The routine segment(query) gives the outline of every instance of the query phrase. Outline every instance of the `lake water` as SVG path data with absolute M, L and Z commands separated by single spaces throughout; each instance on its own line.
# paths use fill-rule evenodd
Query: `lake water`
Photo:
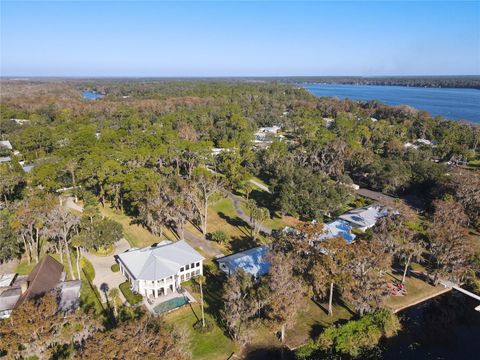
M 480 90 L 475 89 L 453 88 L 427 88 L 395 86 L 353 85 L 327 84 L 304 84 L 303 86 L 316 96 L 330 96 L 337 97 L 341 99 L 347 98 L 355 100 L 378 100 L 383 103 L 390 105 L 408 105 L 418 109 L 427 111 L 433 116 L 442 115 L 448 119 L 459 120 L 466 120 L 471 122 L 480 123 Z
M 82 96 L 84 99 L 93 100 L 99 99 L 103 97 L 104 95 L 97 93 L 93 91 L 92 91 L 87 90 L 82 92 Z
M 435 359 L 480 359 L 480 313 L 473 308 L 480 303 L 454 290 L 431 300 L 415 306 L 400 313 L 403 329 L 397 336 L 387 340 L 384 344 L 384 351 L 381 358 L 387 360 L 408 359 L 412 360 Z

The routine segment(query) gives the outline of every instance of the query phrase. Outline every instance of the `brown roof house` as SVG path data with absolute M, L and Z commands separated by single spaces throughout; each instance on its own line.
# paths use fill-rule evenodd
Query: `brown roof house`
M 63 312 L 67 312 L 77 308 L 79 304 L 80 290 L 81 280 L 65 281 L 65 277 L 64 266 L 52 257 L 47 255 L 38 263 L 27 277 L 23 276 L 16 276 L 8 287 L 0 288 L 0 318 L 8 318 L 14 309 L 21 305 L 25 301 L 42 296 L 52 291 L 56 291 L 58 295 L 58 309 Z

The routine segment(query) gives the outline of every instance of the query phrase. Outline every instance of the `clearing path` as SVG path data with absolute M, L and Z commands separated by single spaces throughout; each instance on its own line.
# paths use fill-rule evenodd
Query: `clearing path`
M 267 192 L 267 193 L 271 193 L 270 192 L 269 188 L 265 185 L 253 179 L 251 179 L 248 181 L 257 187 Z
M 184 232 L 184 240 L 192 246 L 201 250 L 206 253 L 210 257 L 214 259 L 225 256 L 222 252 L 210 244 L 209 241 L 202 237 L 195 235 L 191 232 L 185 229 Z
M 71 209 L 79 212 L 83 212 L 83 208 L 75 202 L 73 197 L 69 196 L 64 201 L 64 206 Z
M 121 272 L 112 272 L 111 267 L 115 262 L 115 256 L 124 252 L 130 248 L 130 244 L 123 238 L 116 243 L 115 242 L 113 251 L 110 255 L 104 256 L 100 256 L 87 252 L 83 255 L 87 260 L 91 262 L 95 270 L 95 276 L 93 283 L 98 289 L 101 295 L 102 303 L 107 301 L 105 294 L 105 292 L 101 290 L 107 285 L 108 289 L 117 288 L 122 283 L 127 280 Z M 123 303 L 126 301 L 122 293 L 120 291 L 120 297 Z
M 233 202 L 233 204 L 238 216 L 248 224 L 251 226 L 250 217 L 249 215 L 245 213 L 241 206 L 242 200 L 235 196 L 231 193 L 228 194 L 229 199 Z M 260 231 L 265 233 L 267 234 L 271 234 L 272 230 L 272 229 L 265 226 L 265 225 L 261 224 L 260 227 Z

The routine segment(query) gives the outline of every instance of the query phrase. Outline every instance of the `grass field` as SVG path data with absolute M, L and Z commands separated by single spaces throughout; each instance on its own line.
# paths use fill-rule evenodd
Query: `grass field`
M 201 315 L 200 305 L 196 303 L 191 306 L 187 306 L 180 309 L 165 316 L 166 321 L 179 327 L 187 329 L 191 337 L 192 353 L 194 359 L 203 360 L 211 359 L 216 360 L 227 359 L 231 354 L 237 350 L 236 344 L 227 337 L 222 330 L 215 322 L 211 315 L 207 313 L 206 316 L 206 320 L 213 323 L 213 329 L 207 333 L 201 333 L 193 328 L 194 324 L 200 319 Z
M 133 219 L 122 212 L 111 208 L 108 205 L 104 207 L 98 207 L 102 215 L 121 224 L 123 228 L 125 238 L 129 242 L 132 247 L 143 247 L 148 246 L 154 243 L 157 243 L 164 239 L 154 235 L 145 228 L 137 224 L 133 223 Z M 176 239 L 172 232 L 165 228 L 164 237 L 171 240 Z
M 420 300 L 442 292 L 445 290 L 443 286 L 433 286 L 424 281 L 413 276 L 407 276 L 405 282 L 405 286 L 407 291 L 407 295 L 403 296 L 389 296 L 386 302 L 386 306 L 394 311 L 410 305 L 415 303 Z M 387 273 L 387 279 L 391 281 L 393 280 L 400 281 L 401 279 L 401 274 L 397 274 Z

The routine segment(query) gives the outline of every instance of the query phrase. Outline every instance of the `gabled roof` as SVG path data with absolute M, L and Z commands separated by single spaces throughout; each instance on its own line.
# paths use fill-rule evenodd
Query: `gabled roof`
M 30 299 L 36 296 L 41 296 L 55 288 L 57 286 L 61 279 L 64 266 L 49 255 L 47 255 L 37 264 L 29 275 L 27 279 L 28 288 L 21 297 L 16 305 L 17 308 L 20 305 L 26 300 Z
M 118 255 L 118 259 L 125 265 L 133 277 L 138 280 L 159 280 L 175 274 L 179 271 L 182 266 L 205 259 L 189 245 L 183 240 L 172 243 L 134 250 L 131 250 Z
M 369 228 L 375 225 L 376 221 L 380 218 L 387 215 L 387 210 L 379 205 L 372 205 L 349 211 L 339 216 L 339 218 L 349 222 L 350 223 L 355 226 L 363 228 Z
M 267 273 L 271 265 L 272 264 L 265 259 L 268 251 L 268 246 L 260 246 L 217 259 L 221 269 L 226 272 L 229 273 L 233 272 L 240 268 L 249 273 L 255 276 L 260 276 Z

